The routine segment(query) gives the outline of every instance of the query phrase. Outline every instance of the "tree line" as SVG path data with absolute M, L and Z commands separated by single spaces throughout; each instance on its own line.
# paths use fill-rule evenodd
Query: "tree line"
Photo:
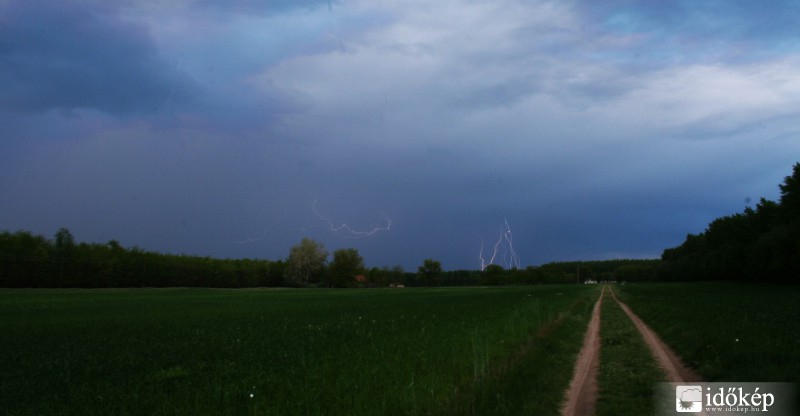
M 331 261 L 323 245 L 307 237 L 291 248 L 289 256 L 283 260 L 245 259 L 219 259 L 195 256 L 166 254 L 144 250 L 138 247 L 126 248 L 114 239 L 106 243 L 77 243 L 68 228 L 60 228 L 51 239 L 25 231 L 0 231 L 0 287 L 51 288 L 148 287 L 212 287 L 231 288 L 254 287 L 346 287 L 512 285 L 554 283 L 578 283 L 589 281 L 711 280 L 735 280 L 797 283 L 795 276 L 800 276 L 800 162 L 779 186 L 781 195 L 778 202 L 761 198 L 754 208 L 746 207 L 743 212 L 713 220 L 701 234 L 688 234 L 682 245 L 664 250 L 660 260 L 616 260 L 581 262 L 559 262 L 508 270 L 492 264 L 482 270 L 463 270 L 443 271 L 438 261 L 426 258 L 415 272 L 406 272 L 401 266 L 366 269 L 362 256 L 353 248 L 334 250 Z
M 139 287 L 197 286 L 202 287 L 229 287 L 280 286 L 285 263 L 245 259 L 216 259 L 205 257 L 165 254 L 144 250 L 138 247 L 126 248 L 114 239 L 105 244 L 76 243 L 69 230 L 61 227 L 52 240 L 26 231 L 10 232 L 0 232 L 0 287 L 64 288 Z
M 761 198 L 754 208 L 746 207 L 743 212 L 713 220 L 704 231 L 698 234 L 689 234 L 680 246 L 664 250 L 662 257 L 663 263 L 660 269 L 660 278 L 664 280 L 728 280 L 797 283 L 796 277 L 800 275 L 800 162 L 793 166 L 793 174 L 784 178 L 784 183 L 779 185 L 781 198 L 776 202 Z
M 513 285 L 552 283 L 580 283 L 587 280 L 653 280 L 659 260 L 613 260 L 607 261 L 551 263 L 540 266 L 506 270 L 497 265 L 490 265 L 484 270 L 442 270 L 441 262 L 426 258 L 416 271 L 407 272 L 401 266 L 366 268 L 361 256 L 355 248 L 337 249 L 330 256 L 322 244 L 307 238 L 291 248 L 289 257 L 276 261 L 260 259 L 219 259 L 195 256 L 166 254 L 144 250 L 138 247 L 126 248 L 114 239 L 106 243 L 77 243 L 69 229 L 60 228 L 51 239 L 25 231 L 0 232 L 0 287 L 21 288 L 105 288 L 128 287 L 208 287 L 231 288 L 258 287 L 359 287 Z
M 243 259 L 219 259 L 195 256 L 166 254 L 144 250 L 138 247 L 126 248 L 114 239 L 106 243 L 77 243 L 68 228 L 60 228 L 51 239 L 25 231 L 0 231 L 0 287 L 51 288 L 152 287 L 212 287 L 231 288 L 254 287 L 346 287 L 512 285 L 597 281 L 706 280 L 735 280 L 797 283 L 793 276 L 800 276 L 800 162 L 779 186 L 781 195 L 777 202 L 761 198 L 754 208 L 746 207 L 743 212 L 713 220 L 701 234 L 688 234 L 682 245 L 664 250 L 660 260 L 616 260 L 581 262 L 558 262 L 507 270 L 497 265 L 490 265 L 483 270 L 463 270 L 443 271 L 438 261 L 426 259 L 416 272 L 405 272 L 401 266 L 366 269 L 362 256 L 353 248 L 334 250 L 331 261 L 323 245 L 307 237 L 291 248 L 289 256 L 285 260 Z

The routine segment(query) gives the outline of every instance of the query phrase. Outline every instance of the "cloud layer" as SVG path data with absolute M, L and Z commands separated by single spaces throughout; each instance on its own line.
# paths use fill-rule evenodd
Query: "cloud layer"
M 407 1 L 384 4 L 362 1 L 265 2 L 262 6 L 208 2 L 131 2 L 109 7 L 97 2 L 0 2 L 0 69 L 0 118 L 9 128 L 2 146 L 0 196 L 15 203 L 0 208 L 1 228 L 23 228 L 49 234 L 64 225 L 80 239 L 103 241 L 110 238 L 156 250 L 218 256 L 282 258 L 305 235 L 322 241 L 328 248 L 357 247 L 369 265 L 414 267 L 430 256 L 450 268 L 478 268 L 481 242 L 488 248 L 510 224 L 523 266 L 556 260 L 655 256 L 716 217 L 742 210 L 747 198 L 776 197 L 778 184 L 796 161 L 800 78 L 796 22 L 798 8 L 791 3 L 758 8 L 747 2 L 712 2 L 700 8 L 689 3 L 619 2 L 517 2 Z M 392 228 L 357 240 L 331 229 L 331 223 L 365 231 L 385 226 L 392 219 Z

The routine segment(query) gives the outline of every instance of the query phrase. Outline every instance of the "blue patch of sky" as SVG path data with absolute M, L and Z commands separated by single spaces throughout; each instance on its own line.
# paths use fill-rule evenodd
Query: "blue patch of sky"
M 209 83 L 225 82 L 258 72 L 296 54 L 301 45 L 313 43 L 330 31 L 333 24 L 331 19 L 324 16 L 312 18 L 308 16 L 299 16 L 295 19 L 282 14 L 279 18 L 253 15 L 236 16 L 235 22 L 221 29 L 198 44 L 180 46 L 177 51 L 185 61 L 183 65 L 199 79 Z
M 608 16 L 605 20 L 605 26 L 613 31 L 625 33 L 639 33 L 647 30 L 649 25 L 646 25 L 640 15 L 626 11 L 619 11 Z
M 754 2 L 720 1 L 705 2 L 679 2 L 666 5 L 659 2 L 630 3 L 614 7 L 594 8 L 595 13 L 599 13 L 604 29 L 615 34 L 645 34 L 650 41 L 647 45 L 648 49 L 672 49 L 690 60 L 701 60 L 712 50 L 712 57 L 719 57 L 718 49 L 730 49 L 724 55 L 731 56 L 739 53 L 772 54 L 796 53 L 800 44 L 800 26 L 796 25 L 800 14 L 800 4 L 789 2 L 770 2 L 766 4 Z

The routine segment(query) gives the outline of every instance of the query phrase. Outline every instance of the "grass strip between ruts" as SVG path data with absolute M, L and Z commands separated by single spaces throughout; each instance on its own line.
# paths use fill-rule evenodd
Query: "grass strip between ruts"
M 597 408 L 597 416 L 641 415 L 652 414 L 654 410 L 655 383 L 665 381 L 665 375 L 658 366 L 652 354 L 632 322 L 611 295 L 610 290 L 606 292 L 601 311 L 601 326 L 600 330 L 601 346 L 598 377 L 599 393 Z

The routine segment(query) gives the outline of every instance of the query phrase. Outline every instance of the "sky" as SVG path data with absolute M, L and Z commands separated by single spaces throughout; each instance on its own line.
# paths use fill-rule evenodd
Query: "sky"
M 306 0 L 224 1 L 204 0 L 0 0 L 0 230 L 25 230 L 51 238 L 61 226 L 69 229 L 77 241 L 103 243 L 115 238 L 124 246 L 168 253 L 231 258 L 284 259 L 305 236 L 323 244 L 328 251 L 356 247 L 368 267 L 401 266 L 412 272 L 427 258 L 438 260 L 445 269 L 479 269 L 489 263 L 523 267 L 556 261 L 659 257 L 662 251 L 703 230 L 714 218 L 739 212 L 763 198 L 778 199 L 778 186 L 800 158 L 800 4 L 794 1 L 454 0 Z

